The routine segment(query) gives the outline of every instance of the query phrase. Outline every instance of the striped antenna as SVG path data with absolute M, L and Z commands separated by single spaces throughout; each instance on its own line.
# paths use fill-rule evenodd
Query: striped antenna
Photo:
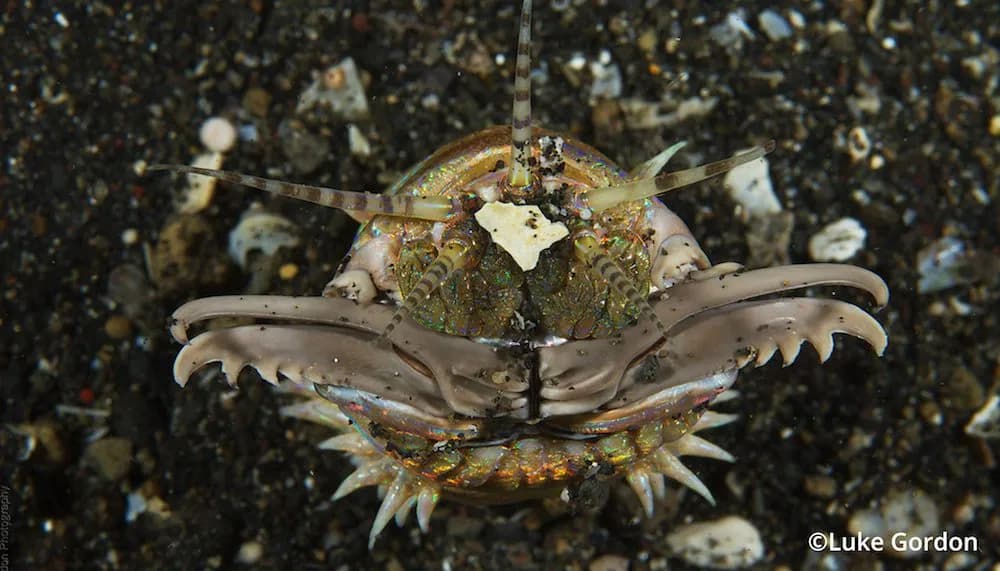
M 146 167 L 147 171 L 163 170 L 175 172 L 208 176 L 221 180 L 320 205 L 350 211 L 438 221 L 444 220 L 461 208 L 450 199 L 443 197 L 418 197 L 407 195 L 391 195 L 340 190 L 292 183 L 258 177 L 230 171 L 225 171 L 182 165 L 157 164 Z
M 515 188 L 522 188 L 531 184 L 531 174 L 529 168 L 531 129 L 531 22 L 532 0 L 523 0 L 518 39 L 515 70 L 511 157 L 508 184 Z
M 473 257 L 476 241 L 467 239 L 455 238 L 450 240 L 442 247 L 440 252 L 433 262 L 428 266 L 417 283 L 394 313 L 389 323 L 382 332 L 381 339 L 388 339 L 395 327 L 418 306 L 426 301 L 432 293 L 444 284 L 446 280 L 457 271 L 467 266 L 467 262 Z
M 595 188 L 580 194 L 581 204 L 594 212 L 600 212 L 624 202 L 642 200 L 672 190 L 693 184 L 732 170 L 737 167 L 761 158 L 775 149 L 775 141 L 771 140 L 761 146 L 755 147 L 749 151 L 729 158 L 684 170 L 675 172 L 666 173 L 650 178 L 628 182 L 619 186 Z
M 645 295 L 639 293 L 631 281 L 611 258 L 602 249 L 599 242 L 594 234 L 588 231 L 578 234 L 574 240 L 574 247 L 578 258 L 589 266 L 593 272 L 599 276 L 616 291 L 625 297 L 627 301 L 638 309 L 640 313 L 640 321 L 645 320 L 654 325 L 662 337 L 666 337 L 666 329 L 647 300 Z

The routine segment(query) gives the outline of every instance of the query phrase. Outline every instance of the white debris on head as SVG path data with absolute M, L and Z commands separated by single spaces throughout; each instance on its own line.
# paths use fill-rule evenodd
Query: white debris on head
M 511 256 L 523 271 L 533 270 L 537 264 L 540 253 L 569 234 L 568 228 L 561 222 L 551 223 L 535 205 L 517 205 L 501 202 L 491 202 L 483 206 L 475 215 L 477 221 L 491 236 L 492 240 Z

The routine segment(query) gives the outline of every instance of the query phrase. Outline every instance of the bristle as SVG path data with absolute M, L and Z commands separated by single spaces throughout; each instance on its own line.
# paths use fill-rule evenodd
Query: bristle
M 396 512 L 394 517 L 397 527 L 401 528 L 405 526 L 410 512 L 412 511 L 416 504 L 418 496 L 417 494 L 411 494 Z
M 733 414 L 720 413 L 709 410 L 705 412 L 690 432 L 697 432 L 726 425 L 737 420 L 740 416 Z M 712 402 L 715 404 L 721 402 L 719 396 Z M 732 391 L 727 391 L 721 394 L 724 395 Z
M 384 341 L 389 337 L 396 326 L 418 306 L 426 301 L 429 296 L 436 290 L 458 269 L 463 268 L 470 257 L 471 251 L 475 246 L 471 240 L 456 239 L 451 240 L 443 246 L 437 257 L 426 269 L 418 282 L 408 294 L 391 318 L 390 323 L 386 326 L 380 339 Z
M 637 468 L 630 471 L 626 476 L 626 480 L 635 493 L 639 500 L 647 517 L 652 517 L 654 509 L 654 491 L 651 482 L 649 472 L 643 468 Z
M 370 531 L 368 547 L 372 549 L 377 537 L 408 499 L 411 491 L 411 478 L 402 468 L 389 486 L 378 511 Z
M 653 177 L 656 177 L 670 159 L 681 149 L 687 144 L 684 140 L 671 146 L 666 149 L 637 167 L 630 173 L 630 178 L 637 180 Z
M 396 472 L 390 460 L 386 458 L 371 461 L 359 466 L 348 476 L 342 481 L 333 495 L 333 499 L 337 500 L 363 487 L 383 484 L 385 480 Z
M 362 455 L 368 455 L 372 447 L 359 433 L 351 431 L 343 433 L 332 437 L 320 443 L 317 447 L 322 450 L 335 450 L 351 454 Z
M 696 492 L 705 498 L 710 504 L 715 505 L 715 500 L 711 493 L 702 481 L 689 469 L 682 463 L 678 457 L 664 448 L 660 448 L 653 455 L 653 459 L 659 472 L 682 484 Z
M 602 251 L 599 243 L 592 233 L 584 233 L 577 236 L 574 243 L 578 255 L 585 262 L 589 264 L 592 269 L 616 291 L 623 295 L 629 303 L 638 308 L 640 312 L 640 321 L 647 321 L 656 327 L 661 336 L 666 336 L 666 329 L 648 302 L 646 297 L 638 292 L 632 282 L 609 256 Z
M 624 202 L 642 200 L 675 189 L 690 185 L 732 170 L 739 166 L 760 158 L 775 149 L 775 142 L 772 140 L 747 152 L 725 159 L 676 172 L 666 173 L 650 178 L 628 182 L 619 186 L 595 188 L 584 193 L 580 197 L 584 206 L 595 212 L 599 212 Z
M 662 473 L 651 471 L 649 475 L 649 481 L 655 498 L 660 501 L 666 500 L 666 489 L 665 478 Z
M 676 452 L 679 455 L 686 455 L 703 457 L 728 462 L 735 462 L 734 456 L 717 445 L 693 434 L 689 434 L 677 441 Z
M 515 69 L 514 96 L 512 119 L 512 135 L 511 156 L 508 183 L 511 187 L 521 188 L 531 184 L 531 174 L 529 168 L 531 129 L 531 22 L 532 4 L 531 0 L 523 0 L 518 39 Z
M 429 530 L 430 518 L 440 498 L 440 490 L 435 486 L 425 486 L 420 490 L 417 500 L 417 517 L 419 526 L 422 532 L 427 533 Z
M 207 176 L 228 182 L 262 190 L 274 194 L 333 208 L 369 214 L 378 214 L 410 218 L 439 221 L 446 219 L 457 210 L 451 199 L 443 197 L 417 197 L 403 194 L 393 195 L 348 191 L 291 183 L 258 177 L 230 171 L 224 171 L 181 165 L 158 165 L 147 166 L 146 171 L 162 170 Z

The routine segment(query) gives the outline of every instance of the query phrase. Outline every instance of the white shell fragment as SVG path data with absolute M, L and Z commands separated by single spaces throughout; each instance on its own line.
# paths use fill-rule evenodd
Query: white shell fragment
M 811 258 L 816 261 L 825 262 L 842 262 L 848 260 L 864 247 L 867 233 L 863 226 L 855 219 L 846 217 L 829 224 L 810 238 L 808 247 Z
M 858 126 L 851 129 L 848 134 L 847 145 L 848 152 L 851 158 L 852 162 L 858 162 L 867 158 L 872 150 L 872 144 L 867 132 L 863 127 Z
M 765 157 L 731 169 L 726 175 L 723 182 L 733 200 L 739 204 L 743 211 L 744 218 L 759 218 L 779 213 L 782 209 L 781 205 L 774 191 L 769 174 L 769 164 Z M 750 149 L 744 149 L 736 154 L 744 153 Z
M 186 174 L 188 185 L 184 190 L 178 209 L 181 213 L 190 214 L 196 213 L 204 209 L 210 204 L 213 197 L 217 179 L 211 177 L 195 174 Z M 223 160 L 222 154 L 218 152 L 212 152 L 199 155 L 191 162 L 191 166 L 210 169 L 217 169 L 221 168 Z
M 1000 396 L 994 394 L 988 400 L 975 414 L 970 420 L 965 428 L 965 432 L 972 436 L 987 439 L 996 439 L 1000 438 Z
M 758 15 L 758 22 L 765 35 L 772 41 L 775 42 L 792 37 L 793 31 L 788 22 L 777 12 L 771 9 L 766 9 Z
M 322 295 L 329 297 L 338 296 L 356 301 L 361 304 L 371 303 L 376 294 L 376 288 L 369 273 L 362 269 L 351 269 L 337 276 L 327 284 Z
M 601 99 L 608 99 L 613 100 L 620 97 L 622 90 L 622 77 L 621 72 L 617 64 L 612 63 L 606 64 L 600 61 L 590 63 L 591 73 L 594 79 L 589 94 L 591 102 L 595 102 Z
M 293 247 L 299 245 L 298 230 L 294 223 L 283 217 L 263 211 L 259 206 L 252 206 L 244 214 L 240 222 L 229 234 L 229 255 L 245 270 L 249 251 L 259 251 L 268 256 L 272 255 L 281 247 Z
M 748 521 L 735 515 L 717 520 L 681 526 L 667 536 L 667 545 L 669 550 L 691 565 L 715 569 L 736 569 L 753 565 L 763 557 L 764 550 L 759 531 Z
M 741 9 L 736 11 L 729 13 L 724 21 L 717 24 L 710 29 L 709 34 L 710 38 L 722 46 L 730 49 L 737 50 L 741 49 L 743 44 L 744 39 L 752 41 L 756 36 L 745 22 L 745 12 Z
M 296 112 L 300 113 L 318 106 L 327 106 L 336 114 L 350 121 L 354 121 L 367 118 L 369 111 L 366 94 L 356 66 L 352 58 L 347 57 L 338 64 L 319 73 L 315 80 L 300 96 Z
M 477 221 L 491 236 L 493 241 L 510 254 L 523 271 L 533 270 L 538 262 L 540 252 L 568 235 L 568 230 L 562 222 L 552 223 L 545 217 L 536 205 L 517 205 L 501 202 L 491 202 L 484 205 L 475 215 Z
M 923 550 L 917 549 L 898 551 L 892 548 L 894 544 L 890 539 L 895 535 L 903 534 L 907 537 L 931 537 L 940 534 L 943 530 L 940 520 L 940 512 L 933 499 L 920 489 L 907 489 L 890 492 L 889 496 L 881 500 L 879 509 L 866 509 L 853 512 L 847 524 L 848 532 L 853 535 L 860 535 L 866 537 L 880 537 L 884 539 L 887 553 L 903 558 L 919 557 Z
M 212 117 L 204 122 L 201 127 L 199 132 L 200 140 L 205 147 L 212 152 L 217 153 L 223 153 L 228 151 L 234 146 L 237 136 L 237 131 L 233 124 L 229 121 L 220 117 Z
M 360 129 L 355 124 L 348 124 L 348 136 L 349 148 L 352 155 L 358 157 L 367 157 L 371 155 L 371 145 Z

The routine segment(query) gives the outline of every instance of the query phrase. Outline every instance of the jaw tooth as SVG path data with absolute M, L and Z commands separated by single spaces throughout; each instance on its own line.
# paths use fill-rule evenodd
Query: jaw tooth
M 800 352 L 802 340 L 797 334 L 793 334 L 790 338 L 778 340 L 779 348 L 783 358 L 783 366 L 787 366 L 794 362 Z
M 228 385 L 232 388 L 237 388 L 238 376 L 245 364 L 244 360 L 238 359 L 223 359 L 221 362 L 221 369 L 224 377 Z
M 821 363 L 825 363 L 830 357 L 834 348 L 834 340 L 831 333 L 827 332 L 826 335 L 819 335 L 809 338 L 809 341 L 815 349 Z
M 636 494 L 640 502 L 647 517 L 652 517 L 654 509 L 654 493 L 647 470 L 644 466 L 630 470 L 626 476 L 626 480 Z
M 762 366 L 768 362 L 777 350 L 777 346 L 769 341 L 766 341 L 763 347 L 758 348 L 755 363 L 756 366 Z

